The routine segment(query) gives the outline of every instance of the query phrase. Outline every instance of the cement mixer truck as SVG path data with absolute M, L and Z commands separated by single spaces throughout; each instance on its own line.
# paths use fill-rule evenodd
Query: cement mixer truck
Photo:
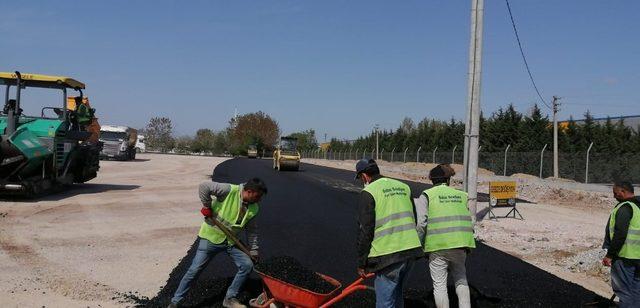
M 96 177 L 99 169 L 99 155 L 102 145 L 95 139 L 95 132 L 88 131 L 90 127 L 95 127 L 95 109 L 91 108 L 83 95 L 84 84 L 70 77 L 33 74 L 23 74 L 16 72 L 0 72 L 0 85 L 5 87 L 4 107 L 0 111 L 0 195 L 16 195 L 33 196 L 60 189 L 69 184 L 86 182 Z M 32 107 L 32 102 L 22 102 L 21 93 L 33 88 L 58 90 L 61 95 L 59 107 L 43 107 L 40 111 L 40 115 L 27 115 L 22 107 Z M 72 109 L 68 104 L 68 94 L 70 90 L 76 91 L 79 95 L 72 98 L 75 103 Z
M 136 144 L 138 140 L 137 130 L 126 126 L 102 125 L 100 132 L 100 141 L 104 144 L 100 156 L 101 159 L 132 160 L 135 160 L 136 154 Z

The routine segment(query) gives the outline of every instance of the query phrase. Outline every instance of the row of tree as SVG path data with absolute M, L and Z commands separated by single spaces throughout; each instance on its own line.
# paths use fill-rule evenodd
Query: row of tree
M 170 118 L 164 117 L 154 117 L 141 132 L 146 136 L 147 150 L 165 152 L 173 151 L 179 153 L 204 153 L 237 155 L 245 154 L 249 145 L 255 145 L 259 151 L 272 151 L 280 134 L 278 123 L 268 115 L 260 111 L 246 114 L 231 119 L 226 129 L 217 132 L 208 128 L 199 129 L 194 136 L 173 137 L 173 126 Z
M 171 119 L 164 117 L 152 118 L 147 126 L 143 131 L 146 136 L 148 149 L 165 152 L 170 151 L 240 155 L 245 154 L 248 145 L 255 145 L 259 152 L 271 152 L 277 143 L 280 131 L 277 121 L 262 111 L 242 115 L 231 119 L 226 129 L 217 132 L 207 128 L 199 129 L 194 136 L 186 136 L 174 137 Z M 535 104 L 527 114 L 519 113 L 511 103 L 487 117 L 481 116 L 480 128 L 482 152 L 502 152 L 509 144 L 512 152 L 538 152 L 547 144 L 550 148 L 553 143 L 553 124 Z M 615 121 L 608 120 L 603 124 L 597 123 L 588 111 L 584 121 L 579 124 L 572 120 L 559 128 L 559 151 L 569 153 L 584 152 L 593 141 L 593 152 L 621 154 L 626 153 L 640 153 L 640 127 L 634 130 L 626 126 L 623 121 Z M 407 116 L 396 130 L 385 130 L 378 132 L 379 148 L 388 151 L 394 148 L 400 151 L 407 148 L 414 151 L 420 147 L 426 151 L 438 147 L 439 151 L 452 150 L 455 146 L 461 151 L 464 141 L 464 123 L 453 119 L 446 121 L 425 118 L 416 124 Z M 369 134 L 350 141 L 333 138 L 326 149 L 330 151 L 341 151 L 351 149 L 374 149 L 376 142 L 376 131 Z M 288 135 L 298 139 L 298 147 L 300 151 L 309 151 L 319 149 L 315 130 L 309 129 Z
M 511 103 L 505 108 L 501 108 L 487 118 L 481 115 L 480 126 L 480 144 L 483 152 L 503 152 L 507 146 L 511 145 L 510 151 L 517 152 L 533 152 L 540 151 L 546 143 L 550 148 L 553 143 L 553 124 L 547 116 L 543 116 L 542 111 L 535 104 L 527 114 L 519 113 Z M 558 144 L 560 152 L 574 153 L 586 151 L 592 141 L 593 143 L 592 152 L 603 152 L 616 154 L 627 153 L 640 153 L 640 127 L 634 130 L 626 126 L 623 121 L 613 121 L 609 119 L 603 124 L 596 122 L 591 114 L 587 111 L 584 122 L 578 124 L 571 118 L 567 123 L 559 128 Z M 438 146 L 438 151 L 452 150 L 456 145 L 460 151 L 464 143 L 464 123 L 451 119 L 449 122 L 425 118 L 416 125 L 411 118 L 405 118 L 395 131 L 378 131 L 379 147 L 388 151 L 394 148 L 398 150 L 408 148 L 414 151 L 420 147 L 425 150 L 434 149 Z M 350 148 L 361 149 L 374 149 L 376 142 L 376 131 L 351 141 L 332 139 L 329 146 L 329 150 L 338 151 L 346 150 Z

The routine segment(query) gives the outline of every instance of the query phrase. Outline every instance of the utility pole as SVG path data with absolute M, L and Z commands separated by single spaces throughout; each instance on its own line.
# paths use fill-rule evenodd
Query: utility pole
M 553 95 L 552 109 L 553 107 L 553 144 L 554 142 L 553 149 L 553 154 L 554 158 L 553 165 L 553 172 L 555 178 L 559 178 L 559 174 L 558 151 L 558 129 L 557 114 L 559 110 L 558 106 L 560 105 L 557 101 L 561 98 Z
M 469 52 L 468 93 L 464 141 L 464 175 L 463 188 L 468 194 L 468 204 L 474 225 L 476 221 L 477 205 L 477 181 L 479 134 L 480 104 L 481 68 L 482 44 L 484 4 L 484 0 L 472 0 L 471 13 L 471 32 Z
M 376 124 L 374 127 L 376 135 L 376 158 L 374 159 L 378 160 L 379 158 L 379 124 Z

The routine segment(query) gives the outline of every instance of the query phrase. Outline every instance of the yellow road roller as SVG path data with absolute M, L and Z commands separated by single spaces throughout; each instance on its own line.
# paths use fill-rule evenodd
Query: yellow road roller
M 280 171 L 288 170 L 297 171 L 299 170 L 301 156 L 297 148 L 297 139 L 289 137 L 281 137 L 279 143 L 276 148 L 274 152 L 273 159 L 273 168 Z

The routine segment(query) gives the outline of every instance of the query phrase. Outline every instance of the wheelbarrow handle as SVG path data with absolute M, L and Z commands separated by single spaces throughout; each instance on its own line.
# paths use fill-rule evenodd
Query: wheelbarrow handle
M 344 289 L 346 290 L 361 284 L 364 280 L 372 277 L 375 276 L 375 273 L 368 273 L 363 276 L 360 277 L 351 284 Z
M 372 273 L 367 273 L 364 277 L 360 277 L 348 286 L 338 295 L 322 305 L 318 308 L 324 308 L 329 307 L 334 304 L 340 301 L 351 294 L 357 291 L 362 290 L 369 288 L 369 287 L 361 283 L 365 280 L 372 277 L 376 274 Z

